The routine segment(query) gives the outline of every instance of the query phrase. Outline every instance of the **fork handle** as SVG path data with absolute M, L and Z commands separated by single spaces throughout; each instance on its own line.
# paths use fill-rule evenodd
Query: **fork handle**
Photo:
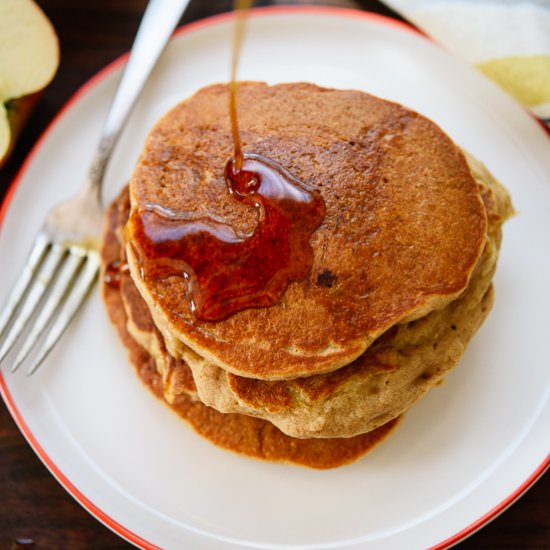
M 131 49 L 130 55 L 103 126 L 97 150 L 92 160 L 87 179 L 88 187 L 100 197 L 104 173 L 119 136 L 151 72 L 156 64 L 168 41 L 190 0 L 150 0 L 145 11 Z

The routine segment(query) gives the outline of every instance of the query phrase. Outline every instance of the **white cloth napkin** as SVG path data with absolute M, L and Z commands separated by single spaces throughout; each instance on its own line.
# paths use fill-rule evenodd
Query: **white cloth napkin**
M 507 91 L 534 114 L 550 126 L 550 0 L 384 0 L 388 5 L 449 50 L 472 64 Z

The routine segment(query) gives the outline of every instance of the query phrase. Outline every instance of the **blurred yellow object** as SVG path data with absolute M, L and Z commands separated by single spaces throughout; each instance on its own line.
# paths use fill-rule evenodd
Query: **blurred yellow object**
M 550 125 L 550 1 L 546 0 L 385 0 L 389 5 L 441 44 L 476 67 L 514 97 L 534 114 Z
M 480 70 L 498 83 L 507 91 L 523 104 L 531 107 L 550 102 L 550 55 L 531 55 L 529 56 L 513 56 L 490 60 L 476 65 Z

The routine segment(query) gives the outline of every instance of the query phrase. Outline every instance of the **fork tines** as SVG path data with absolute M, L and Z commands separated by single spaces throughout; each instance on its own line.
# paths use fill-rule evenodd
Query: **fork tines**
M 99 270 L 100 261 L 97 251 L 77 244 L 59 244 L 51 241 L 43 231 L 37 237 L 20 277 L 15 284 L 0 315 L 0 363 L 4 360 L 15 345 L 19 344 L 16 356 L 10 370 L 14 373 L 27 358 L 41 339 L 41 346 L 35 355 L 27 374 L 31 375 L 35 372 L 59 339 L 70 322 L 93 284 Z M 21 334 L 30 326 L 25 337 Z

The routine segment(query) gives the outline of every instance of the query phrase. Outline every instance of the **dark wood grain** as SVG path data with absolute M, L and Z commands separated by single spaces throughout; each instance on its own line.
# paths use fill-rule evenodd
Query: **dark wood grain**
M 0 404 L 0 548 L 67 549 L 128 549 L 129 545 L 102 525 L 72 499 L 44 467 L 19 432 L 5 406 Z M 57 75 L 44 94 L 37 108 L 25 129 L 10 160 L 0 172 L 0 199 L 4 194 L 33 145 L 57 112 L 75 90 L 106 64 L 129 49 L 146 0 L 38 0 L 41 6 L 51 19 L 59 35 L 62 53 L 61 65 Z M 531 550 L 550 549 L 550 476 L 546 475 L 518 502 L 493 522 L 461 544 L 464 549 L 506 549 L 519 548 Z M 232 9 L 230 0 L 209 1 L 194 0 L 182 22 L 190 21 Z M 392 11 L 377 2 L 364 0 L 354 5 L 391 16 Z M 353 2 L 344 0 L 318 3 L 351 6 Z M 275 2 L 258 2 L 265 5 Z

